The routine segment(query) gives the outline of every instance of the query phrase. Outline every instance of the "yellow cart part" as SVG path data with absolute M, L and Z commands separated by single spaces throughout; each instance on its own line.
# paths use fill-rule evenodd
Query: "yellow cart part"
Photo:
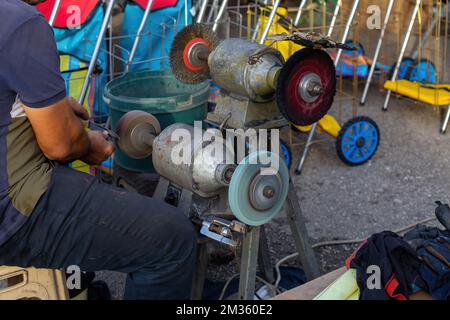
M 360 292 L 356 278 L 356 269 L 350 269 L 340 277 L 329 286 L 317 296 L 313 300 L 359 300 Z
M 395 82 L 391 81 L 387 81 L 384 86 L 384 88 L 391 91 L 412 99 L 418 101 L 429 104 L 435 106 L 446 106 L 450 105 L 450 84 L 438 85 L 424 85 L 420 83 L 416 82 L 412 82 L 407 80 L 400 80 Z
M 281 52 L 285 60 L 287 60 L 296 52 L 305 47 L 303 47 L 294 43 L 290 41 L 281 41 L 273 44 L 272 47 L 276 49 Z M 283 34 L 289 34 L 292 32 L 285 28 L 279 23 L 280 19 L 280 16 L 284 17 L 288 17 L 288 12 L 286 8 L 281 7 L 277 9 L 277 14 L 274 19 L 272 26 L 269 33 L 270 35 Z M 268 16 L 264 15 L 260 15 L 260 23 L 259 34 L 258 38 L 260 38 L 268 22 Z M 264 44 L 268 46 L 271 45 L 273 41 L 267 39 Z M 263 9 L 269 11 L 271 7 L 267 9 Z
M 324 132 L 335 138 L 337 138 L 341 129 L 341 127 L 337 120 L 332 116 L 330 115 L 325 115 L 320 121 L 319 119 L 318 125 L 319 131 Z M 292 124 L 297 130 L 303 133 L 307 133 L 311 131 L 312 127 L 313 126 L 299 126 Z

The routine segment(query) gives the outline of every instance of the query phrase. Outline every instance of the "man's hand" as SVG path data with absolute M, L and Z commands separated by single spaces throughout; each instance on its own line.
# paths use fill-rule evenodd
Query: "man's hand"
M 90 142 L 90 147 L 89 151 L 86 156 L 81 159 L 83 161 L 88 164 L 93 165 L 99 165 L 113 154 L 114 150 L 114 145 L 107 140 L 108 136 L 108 132 L 104 131 L 89 131 L 88 135 Z
M 83 120 L 89 120 L 90 118 L 90 116 L 87 110 L 72 97 L 67 97 L 67 100 L 75 115 L 79 118 Z

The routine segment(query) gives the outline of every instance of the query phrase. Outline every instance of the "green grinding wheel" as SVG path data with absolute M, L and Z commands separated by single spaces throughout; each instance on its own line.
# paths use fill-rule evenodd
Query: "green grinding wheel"
M 241 162 L 234 172 L 228 191 L 229 204 L 232 212 L 239 221 L 251 226 L 260 226 L 270 221 L 282 208 L 287 198 L 289 186 L 289 171 L 283 160 L 277 155 L 267 151 L 260 151 L 250 155 Z M 269 175 L 260 174 L 266 170 L 270 170 L 270 164 L 262 164 L 272 157 L 278 157 L 278 170 Z

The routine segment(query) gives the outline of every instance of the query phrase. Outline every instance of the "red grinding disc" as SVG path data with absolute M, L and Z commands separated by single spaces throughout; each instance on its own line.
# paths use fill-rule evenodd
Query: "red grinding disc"
M 325 51 L 310 48 L 306 48 L 297 52 L 291 57 L 283 68 L 280 74 L 277 86 L 277 101 L 279 109 L 283 116 L 295 125 L 304 126 L 310 125 L 318 121 L 327 114 L 332 105 L 336 91 L 336 72 L 334 64 L 331 58 Z M 302 95 L 299 89 L 305 77 L 311 77 L 312 74 L 315 79 L 320 79 L 322 89 L 322 93 L 318 95 L 311 101 L 307 101 Z
M 208 67 L 208 63 L 206 60 L 203 65 L 197 66 L 193 65 L 189 59 L 189 53 L 192 47 L 193 47 L 198 44 L 202 44 L 206 46 L 210 51 L 208 42 L 200 38 L 196 38 L 191 40 L 190 40 L 186 46 L 183 53 L 183 60 L 186 67 L 190 70 L 194 71 L 198 71 Z

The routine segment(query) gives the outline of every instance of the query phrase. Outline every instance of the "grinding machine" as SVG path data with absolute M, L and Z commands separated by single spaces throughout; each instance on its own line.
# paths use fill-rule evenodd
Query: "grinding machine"
M 135 159 L 145 158 L 151 155 L 154 167 L 161 177 L 154 195 L 181 209 L 193 220 L 203 226 L 202 233 L 209 237 L 232 246 L 237 246 L 237 242 L 231 239 L 231 230 L 241 231 L 245 226 L 260 226 L 271 220 L 281 209 L 287 197 L 289 185 L 289 172 L 284 162 L 277 153 L 262 151 L 250 154 L 243 159 L 237 160 L 234 148 L 222 136 L 220 131 L 211 129 L 205 132 L 199 128 L 180 123 L 174 124 L 161 131 L 158 120 L 151 114 L 141 111 L 130 111 L 120 119 L 117 128 L 119 138 L 118 147 L 129 156 Z M 187 152 L 187 158 L 175 160 L 180 153 Z M 235 218 L 239 220 L 228 223 L 223 218 Z M 215 223 L 215 228 L 210 227 Z
M 174 74 L 181 82 L 195 84 L 211 79 L 220 89 L 220 95 L 215 110 L 208 114 L 207 121 L 211 124 L 229 128 L 275 128 L 285 126 L 288 122 L 303 126 L 310 125 L 321 119 L 330 110 L 336 91 L 336 73 L 333 61 L 325 51 L 317 48 L 338 47 L 342 44 L 334 43 L 331 39 L 317 37 L 312 42 L 310 34 L 304 34 L 303 43 L 311 46 L 298 51 L 286 63 L 280 52 L 274 48 L 237 38 L 231 38 L 219 42 L 215 33 L 207 26 L 200 24 L 192 24 L 177 34 L 170 55 L 171 67 Z M 294 39 L 286 38 L 278 41 L 291 41 Z
M 192 24 L 177 34 L 170 55 L 172 71 L 177 79 L 184 83 L 195 84 L 211 79 L 220 89 L 220 97 L 214 111 L 208 114 L 206 122 L 215 129 L 204 130 L 178 122 L 162 130 L 156 118 L 147 112 L 131 111 L 124 115 L 117 125 L 118 147 L 131 158 L 140 159 L 152 156 L 152 161 L 160 179 L 154 196 L 179 208 L 199 226 L 200 233 L 207 237 L 235 248 L 242 245 L 239 293 L 240 299 L 254 299 L 257 260 L 266 279 L 273 277 L 273 268 L 267 255 L 263 225 L 271 221 L 286 203 L 286 211 L 303 268 L 308 278 L 312 279 L 319 275 L 317 261 L 309 242 L 305 224 L 296 193 L 289 176 L 289 170 L 277 152 L 265 151 L 250 152 L 240 159 L 236 157 L 236 150 L 221 138 L 226 129 L 278 129 L 290 123 L 303 126 L 315 123 L 325 115 L 332 105 L 336 89 L 336 80 L 334 64 L 328 54 L 321 49 L 330 45 L 331 41 L 310 42 L 311 47 L 305 47 L 285 62 L 280 52 L 273 48 L 240 39 L 229 39 L 220 41 L 209 27 L 199 24 Z M 201 297 L 205 270 L 204 261 L 199 264 L 193 291 L 193 298 Z M 203 245 L 199 251 L 200 260 L 205 259 L 206 250 Z M 174 162 L 175 155 L 189 161 Z M 269 175 L 267 170 L 272 169 L 275 162 L 277 167 Z

